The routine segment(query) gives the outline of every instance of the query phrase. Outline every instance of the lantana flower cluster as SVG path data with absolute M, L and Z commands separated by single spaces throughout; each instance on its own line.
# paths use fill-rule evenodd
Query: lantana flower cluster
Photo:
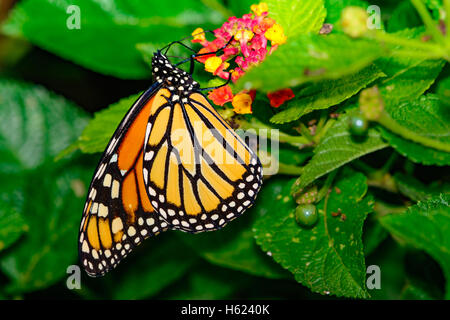
M 277 24 L 275 20 L 268 16 L 268 7 L 266 2 L 251 6 L 252 13 L 246 14 L 241 18 L 231 17 L 220 28 L 213 31 L 215 37 L 214 41 L 208 41 L 202 28 L 197 28 L 192 34 L 194 43 L 199 43 L 203 46 L 198 53 L 202 55 L 195 58 L 205 65 L 205 70 L 225 80 L 230 79 L 234 84 L 248 70 L 264 61 L 267 55 L 272 54 L 278 47 L 286 42 L 287 38 L 281 25 Z M 234 95 L 230 85 L 225 85 L 210 91 L 208 97 L 216 104 L 222 106 L 228 102 L 232 103 L 234 112 L 244 114 L 252 112 L 252 104 L 256 92 L 252 90 L 244 90 Z M 287 100 L 292 99 L 294 95 L 291 89 L 284 89 L 267 95 L 273 107 L 278 107 Z M 219 51 L 220 55 L 207 53 Z

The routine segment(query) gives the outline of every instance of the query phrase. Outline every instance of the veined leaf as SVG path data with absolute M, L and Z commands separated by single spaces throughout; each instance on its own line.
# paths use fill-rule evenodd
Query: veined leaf
M 0 172 L 7 174 L 17 173 L 24 169 L 34 169 L 43 164 L 47 159 L 55 157 L 58 153 L 72 142 L 87 123 L 87 115 L 72 103 L 54 94 L 39 86 L 33 86 L 13 81 L 0 80 L 0 118 L 4 120 L 0 129 L 0 156 L 2 160 Z
M 293 39 L 288 40 L 286 44 L 282 45 L 260 65 L 251 69 L 238 81 L 237 86 L 241 88 L 247 88 L 260 89 L 264 91 L 273 91 L 284 88 L 297 86 L 303 83 L 328 79 L 338 79 L 350 74 L 355 73 L 369 65 L 382 54 L 382 50 L 376 43 L 364 40 L 353 40 L 342 34 L 337 34 L 325 36 L 310 34 L 308 35 L 301 35 Z
M 7 248 L 16 241 L 24 232 L 28 230 L 28 226 L 20 213 L 14 209 L 6 206 L 3 203 L 0 209 L 0 251 Z
M 413 100 L 420 96 L 432 85 L 446 63 L 442 60 L 426 60 L 422 58 L 412 57 L 397 57 L 383 57 L 376 61 L 376 65 L 382 69 L 388 78 L 382 80 L 379 85 L 380 91 L 384 98 L 390 101 L 389 104 L 398 104 L 402 102 Z M 425 33 L 423 28 L 417 28 L 413 29 L 408 29 L 395 33 L 395 35 L 406 39 L 416 39 Z
M 319 221 L 316 226 L 311 229 L 304 229 L 296 223 L 293 212 L 295 205 L 290 196 L 291 183 L 277 183 L 273 181 L 267 184 L 261 192 L 267 205 L 259 207 L 260 216 L 254 226 L 255 237 L 258 244 L 274 258 L 279 263 L 294 274 L 296 280 L 315 292 L 340 296 L 366 298 L 370 296 L 365 288 L 365 272 L 363 246 L 361 238 L 362 234 L 362 226 L 367 214 L 371 211 L 372 200 L 365 196 L 367 190 L 366 179 L 364 175 L 348 170 L 339 175 L 335 186 L 341 190 L 339 194 L 333 190 L 318 204 L 319 216 Z M 332 212 L 338 212 L 345 213 L 345 218 L 332 216 Z
M 382 217 L 380 220 L 383 226 L 396 236 L 410 244 L 425 251 L 440 264 L 447 281 L 446 290 L 446 299 L 450 299 L 450 207 L 450 195 L 446 194 L 442 194 L 411 207 L 403 214 L 394 214 Z
M 445 106 L 441 105 L 438 97 L 430 94 L 412 101 L 403 103 L 399 105 L 390 103 L 386 106 L 386 110 L 392 119 L 396 121 L 399 125 L 420 136 L 434 140 L 438 143 L 450 148 L 450 114 Z M 380 126 L 382 137 L 387 140 L 391 146 L 395 148 L 400 153 L 413 161 L 427 165 L 438 165 L 442 166 L 450 164 L 450 153 L 425 146 L 421 144 L 408 140 L 408 137 L 401 137 Z
M 303 173 L 299 179 L 299 188 L 303 188 L 318 178 L 334 170 L 351 161 L 369 153 L 385 148 L 388 145 L 382 140 L 380 135 L 376 129 L 369 129 L 366 137 L 359 139 L 355 138 L 349 130 L 349 117 L 357 113 L 357 110 L 353 110 L 345 114 L 340 116 L 338 121 L 334 125 L 325 135 L 319 145 L 315 148 L 313 157 L 305 167 Z
M 1 234 L 7 233 L 9 244 L 17 237 L 26 225 L 28 230 L 15 245 L 13 250 L 8 250 L 0 257 L 0 269 L 11 281 L 5 288 L 5 292 L 13 294 L 41 289 L 53 284 L 66 274 L 66 268 L 76 261 L 77 253 L 76 243 L 77 233 L 90 171 L 81 166 L 70 166 L 67 162 L 55 163 L 53 159 L 55 155 L 72 142 L 81 131 L 87 121 L 86 115 L 66 100 L 49 92 L 42 87 L 3 80 L 0 83 L 0 116 L 4 119 L 0 132 L 0 144 L 3 149 L 13 155 L 6 167 L 11 169 L 11 162 L 18 170 L 10 172 L 4 167 L 4 161 L 0 163 L 2 174 L 2 186 L 0 190 L 0 201 L 2 208 Z M 5 219 L 9 220 L 8 227 L 4 224 Z
M 24 0 L 16 5 L 2 30 L 9 35 L 26 37 L 33 44 L 92 70 L 102 73 L 128 79 L 135 78 L 147 78 L 150 74 L 150 69 L 143 62 L 139 52 L 136 48 L 136 44 L 143 42 L 168 43 L 188 36 L 197 26 L 202 25 L 206 30 L 220 23 L 223 19 L 221 14 L 194 0 L 154 1 L 108 0 L 101 1 L 79 0 L 74 3 L 70 2 L 45 0 L 40 1 Z M 79 19 L 79 28 L 68 28 L 76 23 Z M 164 26 L 164 32 L 161 32 L 161 26 Z
M 326 14 L 326 10 L 322 0 L 267 0 L 266 2 L 269 8 L 269 16 L 274 19 L 280 24 L 282 25 L 286 36 L 290 39 L 302 34 L 315 33 L 319 32 L 324 22 Z
M 380 77 L 384 76 L 383 72 L 375 66 L 372 65 L 354 74 L 335 80 L 326 80 L 307 85 L 295 92 L 295 98 L 287 103 L 286 109 L 273 116 L 271 122 L 279 124 L 294 121 L 315 110 L 325 109 L 338 104 L 358 93 L 362 89 Z

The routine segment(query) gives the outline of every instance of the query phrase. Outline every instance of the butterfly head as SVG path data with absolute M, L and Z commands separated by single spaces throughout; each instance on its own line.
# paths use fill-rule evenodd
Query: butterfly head
M 194 81 L 191 75 L 185 71 L 173 65 L 165 55 L 162 52 L 158 51 L 154 53 L 152 60 L 152 68 L 154 81 L 167 85 L 167 86 L 177 88 L 183 95 L 183 92 L 190 92 L 199 86 L 198 82 Z

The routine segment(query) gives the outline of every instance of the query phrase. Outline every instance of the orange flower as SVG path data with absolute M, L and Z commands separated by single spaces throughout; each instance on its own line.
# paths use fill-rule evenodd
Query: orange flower
M 227 86 L 220 87 L 213 90 L 209 92 L 208 97 L 209 99 L 213 101 L 214 104 L 222 106 L 226 103 L 232 101 L 233 99 L 233 95 L 230 85 L 225 85 Z
M 252 113 L 252 107 L 251 109 L 252 103 L 252 97 L 247 93 L 237 93 L 239 94 L 235 95 L 232 101 L 233 109 L 237 114 L 248 114 Z
M 282 105 L 285 101 L 290 100 L 295 97 L 293 91 L 289 88 L 285 89 L 279 90 L 278 91 L 269 93 L 267 95 L 270 101 L 270 105 L 275 108 L 277 108 Z

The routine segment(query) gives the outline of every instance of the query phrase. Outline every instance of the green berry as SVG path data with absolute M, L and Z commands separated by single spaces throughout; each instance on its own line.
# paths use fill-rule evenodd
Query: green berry
M 311 204 L 303 204 L 301 205 L 300 205 L 296 208 L 295 217 L 298 224 L 304 227 L 312 227 L 317 223 L 318 219 L 318 214 L 316 208 L 316 206 Z
M 367 134 L 368 126 L 368 121 L 361 115 L 357 115 L 350 117 L 350 122 L 349 124 L 351 133 L 358 136 L 362 136 L 366 134 Z

